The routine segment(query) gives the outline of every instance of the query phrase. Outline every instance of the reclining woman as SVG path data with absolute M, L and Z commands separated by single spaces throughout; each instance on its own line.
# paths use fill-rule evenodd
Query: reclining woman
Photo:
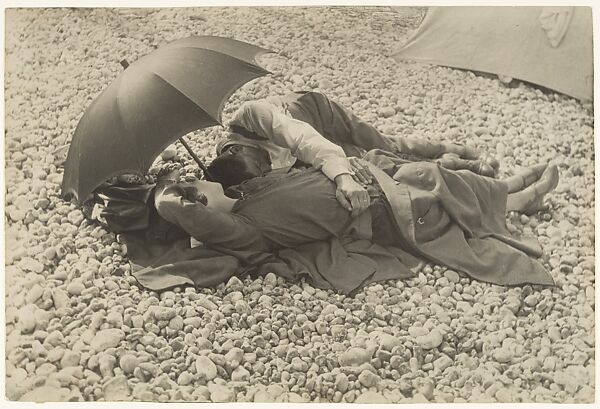
M 530 169 L 526 174 L 499 180 L 481 176 L 465 170 L 453 171 L 428 162 L 407 162 L 387 152 L 372 150 L 363 158 L 375 181 L 368 187 L 371 204 L 367 211 L 354 218 L 337 200 L 335 185 L 320 171 L 311 169 L 290 173 L 273 173 L 246 181 L 237 187 L 242 197 L 238 200 L 225 196 L 221 184 L 203 181 L 182 185 L 171 173 L 159 180 L 155 195 L 155 207 L 161 217 L 185 230 L 188 234 L 211 248 L 227 254 L 242 254 L 245 264 L 261 263 L 264 271 L 291 273 L 295 278 L 307 273 L 317 286 L 332 287 L 348 293 L 369 282 L 411 276 L 422 260 L 443 265 L 482 281 L 505 285 L 528 283 L 550 285 L 554 282 L 542 265 L 529 256 L 540 257 L 542 250 L 534 238 L 512 238 L 506 227 L 506 211 L 531 212 L 558 183 L 558 171 L 555 165 L 539 165 Z

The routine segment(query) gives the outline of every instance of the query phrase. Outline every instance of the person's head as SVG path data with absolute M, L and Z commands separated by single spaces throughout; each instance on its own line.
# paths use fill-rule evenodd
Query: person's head
M 240 144 L 231 144 L 224 147 L 217 158 L 207 167 L 212 180 L 221 184 L 225 189 L 231 186 L 237 185 L 246 180 L 256 177 L 262 176 L 271 169 L 271 165 L 269 155 L 265 150 L 258 148 Z

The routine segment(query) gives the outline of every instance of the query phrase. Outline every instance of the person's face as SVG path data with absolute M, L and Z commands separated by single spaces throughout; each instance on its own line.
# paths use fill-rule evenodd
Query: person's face
M 242 145 L 232 145 L 224 154 L 235 155 L 237 160 L 244 165 L 245 171 L 249 176 L 254 177 L 262 176 L 267 172 L 271 170 L 271 164 L 269 155 L 265 150 Z

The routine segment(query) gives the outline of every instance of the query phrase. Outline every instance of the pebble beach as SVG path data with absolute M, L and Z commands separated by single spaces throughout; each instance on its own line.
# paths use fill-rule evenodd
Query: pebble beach
M 506 85 L 495 76 L 442 67 L 395 61 L 391 56 L 419 25 L 427 10 L 420 7 L 212 7 L 206 8 L 123 9 L 51 8 L 6 10 L 5 99 L 5 238 L 6 398 L 15 401 L 288 402 L 401 403 L 504 402 L 592 403 L 595 395 L 595 293 L 594 138 L 592 105 L 515 80 Z M 85 109 L 122 71 L 119 60 L 133 61 L 166 43 L 195 34 L 232 37 L 275 51 L 258 61 L 273 74 L 252 81 L 235 92 L 223 109 L 224 124 L 244 101 L 300 90 L 321 91 L 389 135 L 401 135 L 466 143 L 498 158 L 501 178 L 550 159 L 559 165 L 560 184 L 546 199 L 547 209 L 532 215 L 509 214 L 506 221 L 512 233 L 536 235 L 544 249 L 543 262 L 557 284 L 553 287 L 524 286 L 506 287 L 477 282 L 444 267 L 428 264 L 412 279 L 372 284 L 351 297 L 274 276 L 234 278 L 214 288 L 176 288 L 158 294 L 140 287 L 131 273 L 125 248 L 114 234 L 85 219 L 79 207 L 59 196 L 66 148 Z M 187 181 L 202 175 L 181 144 L 173 144 L 155 161 L 153 172 L 168 164 L 180 167 Z M 223 135 L 222 127 L 194 131 L 186 140 L 206 163 L 215 157 L 215 144 Z

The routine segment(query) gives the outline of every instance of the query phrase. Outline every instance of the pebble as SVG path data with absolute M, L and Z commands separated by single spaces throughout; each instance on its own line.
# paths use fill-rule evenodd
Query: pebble
M 294 357 L 292 360 L 291 365 L 292 369 L 298 372 L 306 372 L 309 366 L 308 364 L 298 357 Z
M 358 396 L 353 403 L 360 404 L 388 404 L 393 403 L 379 392 L 371 391 L 366 391 Z
M 132 374 L 137 366 L 138 368 L 139 361 L 137 357 L 135 355 L 131 354 L 125 354 L 119 358 L 119 365 L 125 374 Z
M 423 349 L 428 350 L 436 348 L 440 346 L 443 340 L 443 337 L 440 331 L 435 329 L 425 335 L 415 337 L 417 342 Z
M 382 117 L 387 118 L 394 116 L 396 112 L 394 108 L 390 107 L 383 107 L 379 112 L 379 113 Z
M 227 364 L 227 361 L 224 355 L 221 354 L 211 353 L 208 356 L 208 358 L 216 365 L 223 367 Z
M 339 355 L 338 359 L 340 366 L 359 366 L 370 361 L 372 354 L 364 348 L 352 347 Z
M 444 273 L 444 277 L 445 277 L 452 283 L 457 283 L 460 281 L 460 277 L 459 274 L 452 270 L 446 270 Z
M 241 280 L 237 277 L 233 275 L 228 281 L 225 286 L 225 288 L 231 291 L 241 291 L 244 289 L 244 285 Z
M 212 360 L 205 356 L 200 356 L 195 360 L 196 373 L 200 379 L 204 379 L 207 381 L 213 380 L 217 375 L 217 368 L 215 364 L 214 364 Z
M 408 328 L 408 332 L 410 336 L 414 337 L 418 337 L 427 335 L 430 331 L 426 328 L 421 326 L 412 326 Z
M 383 349 L 388 351 L 392 351 L 394 347 L 401 346 L 403 343 L 399 338 L 390 334 L 380 331 L 375 331 L 370 334 L 371 338 L 375 340 L 379 347 Z
M 97 365 L 100 371 L 101 375 L 105 378 L 114 377 L 114 370 L 117 362 L 116 358 L 108 353 L 102 353 L 97 355 Z M 91 366 L 89 360 L 87 364 Z
M 266 390 L 266 391 L 270 396 L 274 398 L 278 398 L 279 397 L 285 393 L 285 389 L 282 386 L 275 384 L 271 385 L 269 385 Z
M 173 357 L 173 350 L 171 346 L 167 346 L 159 349 L 156 351 L 156 355 L 159 361 L 164 361 L 169 359 Z
M 196 329 L 201 327 L 203 322 L 201 318 L 199 317 L 188 317 L 190 318 L 185 318 L 183 321 L 184 326 L 191 326 Z
M 165 161 L 173 159 L 177 154 L 177 149 L 175 145 L 170 145 L 162 151 L 160 155 L 163 160 Z
M 553 326 L 548 328 L 548 336 L 549 338 L 552 342 L 556 342 L 562 339 L 561 333 L 559 328 Z
M 49 386 L 44 385 L 36 388 L 27 392 L 21 396 L 19 400 L 25 402 L 36 402 L 40 403 L 47 402 L 56 402 L 65 401 L 68 393 L 68 389 Z
M 169 328 L 174 331 L 179 331 L 183 330 L 185 323 L 184 325 L 184 320 L 183 318 L 179 316 L 174 316 L 176 317 L 171 318 L 168 325 Z
M 364 370 L 359 374 L 358 379 L 361 384 L 366 387 L 371 387 L 377 385 L 380 380 L 380 377 L 376 375 L 372 372 L 367 370 Z
M 175 309 L 174 308 L 164 307 L 159 307 L 153 310 L 155 318 L 160 321 L 168 321 L 175 317 L 177 313 Z
M 323 80 L 319 80 L 318 84 L 318 88 L 322 89 L 323 90 L 327 90 L 333 88 L 335 85 L 330 80 L 326 79 L 321 79 Z
M 516 399 L 515 398 L 511 392 L 506 389 L 502 388 L 496 391 L 494 396 L 498 402 L 504 403 L 508 403 L 512 402 Z
M 12 221 L 17 222 L 21 221 L 26 218 L 27 212 L 27 211 L 23 209 L 20 209 L 12 207 L 8 209 L 8 214 L 9 216 Z
M 52 298 L 54 305 L 55 309 L 58 309 L 65 308 L 71 305 L 71 300 L 67 294 L 67 293 L 62 290 L 58 288 L 54 288 L 52 292 Z
M 276 275 L 272 273 L 269 273 L 265 275 L 263 281 L 264 285 L 269 286 L 276 286 L 277 284 L 277 277 Z
M 22 368 L 16 368 L 10 375 L 11 380 L 17 383 L 24 381 L 27 378 L 28 374 L 26 370 Z
M 205 298 L 200 298 L 195 301 L 197 305 L 206 309 L 209 311 L 213 311 L 218 309 L 217 305 L 211 301 Z
M 208 389 L 210 393 L 210 400 L 215 403 L 220 403 L 233 402 L 235 397 L 233 391 L 226 385 L 221 385 L 212 383 L 208 385 Z
M 247 381 L 250 379 L 251 375 L 249 371 L 247 370 L 242 366 L 237 366 L 232 372 L 231 377 L 232 381 Z
M 496 361 L 502 363 L 507 363 L 512 361 L 513 357 L 514 354 L 507 348 L 498 348 L 500 349 L 496 349 L 493 353 L 493 356 Z
M 102 352 L 110 348 L 117 347 L 124 338 L 126 334 L 120 329 L 110 328 L 112 329 L 107 329 L 98 331 L 91 341 L 90 346 L 94 351 L 98 352 Z
M 177 384 L 180 386 L 186 386 L 192 384 L 194 380 L 193 376 L 188 372 L 184 371 L 178 376 L 177 380 Z
M 434 361 L 433 364 L 434 368 L 439 370 L 443 372 L 444 370 L 452 365 L 453 361 L 451 358 L 446 355 L 442 354 L 439 358 Z
M 60 361 L 60 365 L 62 368 L 79 366 L 81 358 L 81 354 L 79 352 L 68 350 L 66 350 L 63 355 L 61 360 Z
M 83 220 L 84 216 L 80 210 L 74 210 L 70 212 L 69 212 L 67 216 L 68 221 L 75 226 L 79 226 Z
M 65 352 L 65 350 L 61 348 L 54 348 L 50 350 L 49 350 L 47 355 L 47 359 L 48 361 L 53 363 L 59 361 L 63 356 Z
M 336 376 L 334 386 L 336 391 L 338 391 L 342 393 L 345 393 L 349 388 L 349 380 L 347 375 L 343 373 L 340 373 Z
M 417 389 L 419 394 L 421 395 L 428 401 L 432 400 L 434 397 L 434 393 L 435 387 L 434 382 L 430 379 L 424 379 L 420 384 Z
M 244 355 L 244 351 L 240 348 L 233 348 L 226 353 L 224 358 L 226 362 L 231 368 L 235 368 L 239 366 L 243 361 Z
M 299 75 L 294 75 L 290 77 L 290 79 L 295 86 L 299 87 L 303 87 L 305 83 L 305 82 L 301 76 Z
M 239 314 L 251 314 L 251 309 L 248 304 L 245 300 L 237 300 L 234 305 L 235 311 Z
M 20 328 L 23 333 L 32 333 L 36 327 L 37 323 L 36 322 L 35 315 L 28 311 L 27 311 L 20 313 L 18 322 Z
M 133 328 L 142 328 L 144 324 L 144 319 L 142 315 L 135 315 L 131 317 L 131 324 Z
M 199 350 L 212 350 L 213 346 L 211 342 L 207 339 L 203 337 L 200 337 L 196 339 L 196 346 L 197 346 Z
M 23 270 L 33 272 L 38 274 L 43 272 L 44 270 L 44 265 L 40 262 L 36 260 L 28 258 L 23 260 L 19 263 L 20 266 Z
M 109 402 L 114 401 L 126 401 L 130 400 L 131 394 L 131 390 L 128 384 L 126 376 L 117 376 L 107 381 L 104 385 L 103 390 L 104 396 L 104 400 Z
M 64 337 L 62 333 L 60 331 L 56 330 L 49 333 L 45 340 L 45 343 L 52 346 L 57 346 L 64 342 Z
M 113 327 L 118 328 L 120 328 L 123 324 L 123 316 L 120 312 L 116 311 L 111 311 L 106 317 L 106 322 Z
M 524 299 L 524 303 L 529 306 L 532 307 L 536 306 L 539 301 L 539 296 L 536 294 L 531 294 Z
M 143 382 L 135 385 L 132 392 L 132 396 L 136 399 L 145 402 L 154 400 L 154 395 L 148 383 Z
M 40 376 L 44 376 L 46 377 L 53 373 L 57 371 L 57 367 L 55 365 L 45 362 L 47 363 L 43 363 L 35 369 L 35 374 Z
M 69 295 L 74 296 L 78 296 L 82 294 L 82 293 L 86 288 L 84 284 L 81 280 L 73 280 L 68 284 L 66 289 Z

